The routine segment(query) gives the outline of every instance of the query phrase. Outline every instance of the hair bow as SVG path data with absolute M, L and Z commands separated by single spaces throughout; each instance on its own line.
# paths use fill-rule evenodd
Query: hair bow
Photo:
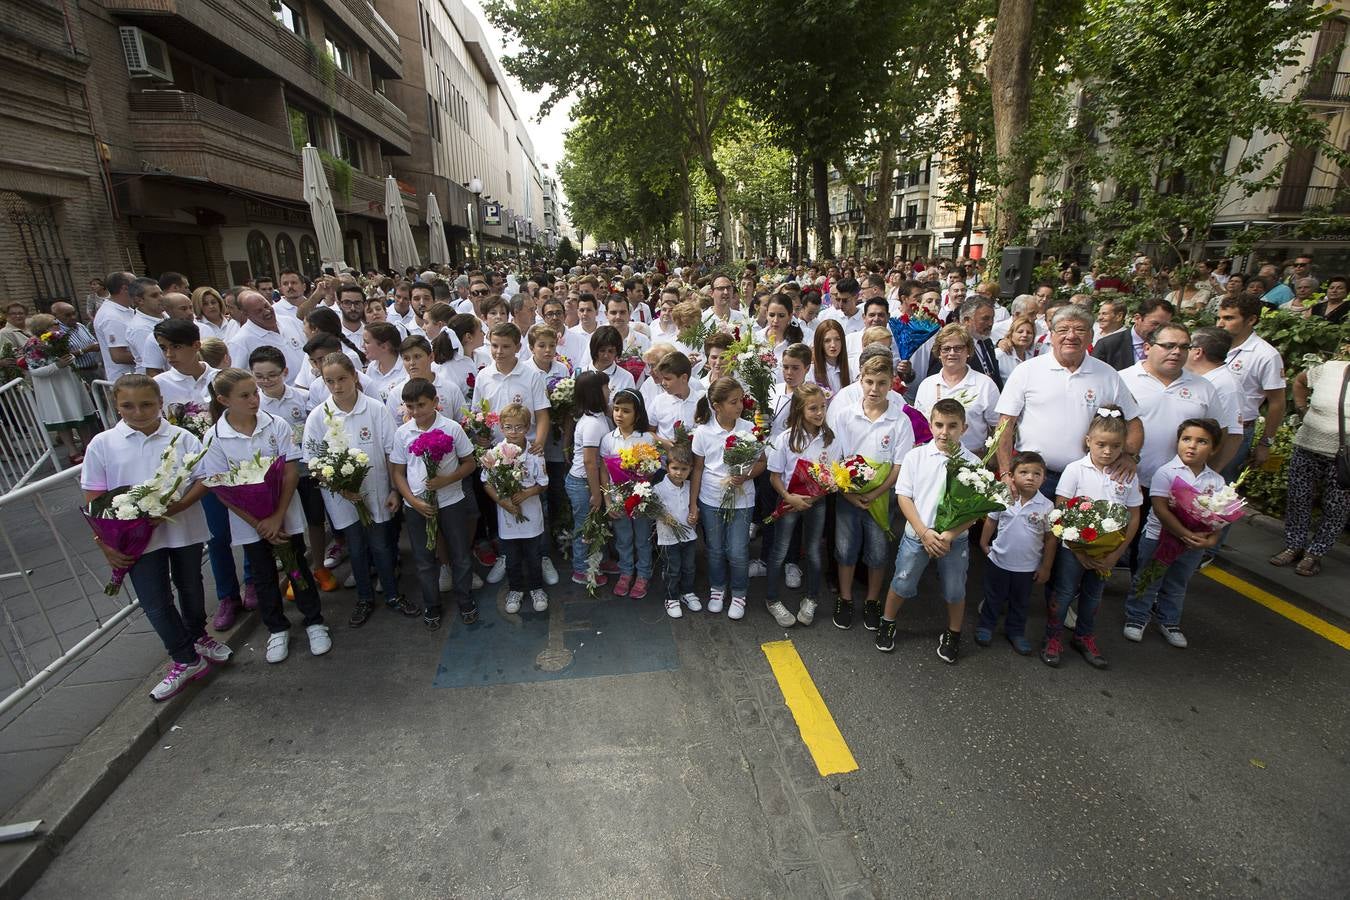
M 1110 409 L 1102 407 L 1096 410 L 1097 417 L 1118 418 L 1122 417 L 1122 412 L 1118 409 Z

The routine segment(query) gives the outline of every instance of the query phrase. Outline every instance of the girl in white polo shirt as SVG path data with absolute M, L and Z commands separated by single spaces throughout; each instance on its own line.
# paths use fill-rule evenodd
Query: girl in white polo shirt
M 201 560 L 209 531 L 198 500 L 206 490 L 199 483 L 170 505 L 141 557 L 134 561 L 95 539 L 113 568 L 127 568 L 143 610 L 173 660 L 167 674 L 151 691 L 152 700 L 165 701 L 183 689 L 189 682 L 207 675 L 210 662 L 227 662 L 232 652 L 207 634 Z M 152 477 L 173 438 L 177 461 L 200 451 L 201 443 L 190 433 L 169 423 L 161 417 L 162 396 L 156 382 L 146 375 L 127 374 L 117 378 L 111 397 L 120 419 L 116 426 L 91 438 L 80 475 L 86 504 L 115 488 L 133 485 Z
M 330 396 L 308 414 L 304 434 L 305 461 L 311 462 L 324 442 L 330 416 L 339 420 L 350 446 L 366 452 L 370 468 L 359 492 L 348 498 L 323 489 L 324 504 L 335 531 L 340 531 L 346 539 L 357 600 L 349 621 L 350 627 L 359 627 L 367 621 L 374 610 L 374 589 L 369 573 L 373 562 L 387 606 L 409 617 L 421 614 L 418 606 L 399 594 L 388 532 L 394 526 L 392 520 L 400 505 L 399 494 L 391 488 L 387 458 L 393 449 L 396 426 L 393 415 L 385 405 L 359 391 L 356 368 L 344 354 L 332 353 L 323 360 L 321 374 Z M 362 525 L 355 505 L 363 502 L 374 520 L 369 529 Z
M 1101 557 L 1089 557 L 1081 551 L 1061 545 L 1057 553 L 1052 578 L 1053 592 L 1049 597 L 1045 644 L 1040 658 L 1049 666 L 1058 666 L 1062 649 L 1060 636 L 1066 612 L 1074 600 L 1078 600 L 1075 632 L 1070 644 L 1095 668 L 1104 669 L 1109 665 L 1096 646 L 1094 631 L 1095 615 L 1112 569 L 1127 549 L 1139 527 L 1142 495 L 1136 474 L 1117 481 L 1107 471 L 1123 454 L 1127 431 L 1126 421 L 1119 406 L 1098 407 L 1092 418 L 1085 439 L 1089 454 L 1066 465 L 1056 490 L 1057 506 L 1064 506 L 1073 497 L 1108 501 L 1125 507 L 1128 511 L 1124 540 L 1117 549 Z

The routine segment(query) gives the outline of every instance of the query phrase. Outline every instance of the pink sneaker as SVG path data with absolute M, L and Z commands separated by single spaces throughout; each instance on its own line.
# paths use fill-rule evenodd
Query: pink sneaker
M 638 576 L 634 581 L 631 589 L 629 593 L 629 597 L 636 600 L 642 599 L 647 595 L 648 589 L 648 580 Z
M 603 561 L 600 567 L 600 571 L 609 574 L 615 574 L 619 573 L 619 568 L 616 561 Z
M 212 622 L 212 627 L 219 632 L 227 631 L 234 625 L 240 608 L 240 599 L 233 597 L 226 597 L 221 600 Z
M 574 571 L 572 575 L 572 582 L 581 585 L 586 585 L 587 580 L 585 571 Z M 604 585 L 608 583 L 608 577 L 602 573 L 597 573 L 595 581 L 597 585 Z
M 255 610 L 258 605 L 258 601 L 255 586 L 251 583 L 245 583 L 242 593 L 242 604 L 244 609 L 249 610 Z
M 628 596 L 629 594 L 632 577 L 627 574 L 623 574 L 619 578 L 614 588 L 614 595 L 621 597 Z

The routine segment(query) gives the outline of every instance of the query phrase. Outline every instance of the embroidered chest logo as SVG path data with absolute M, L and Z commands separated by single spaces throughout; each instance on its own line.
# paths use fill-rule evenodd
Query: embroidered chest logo
M 1096 403 L 1096 393 L 1094 388 L 1086 388 L 1084 395 L 1085 405 L 1090 406 L 1094 406 Z
M 1040 525 L 1044 518 L 1044 514 L 1039 512 L 1030 512 L 1027 517 L 1028 522 L 1033 525 Z
M 1233 360 L 1229 365 L 1230 370 L 1234 372 L 1241 372 L 1243 367 L 1243 362 L 1241 358 Z
M 270 448 L 274 452 L 278 450 L 278 441 L 276 435 L 269 435 L 268 439 Z
M 371 429 L 367 426 L 362 426 L 359 432 L 359 439 L 363 442 L 370 442 L 372 435 Z
M 293 421 L 298 422 L 304 421 L 305 417 L 302 410 L 298 407 L 293 407 L 290 412 L 291 417 Z
M 301 345 L 297 338 L 293 337 L 288 339 L 289 345 L 293 348 L 298 349 Z
M 524 398 L 522 394 L 517 393 L 512 396 L 512 403 L 519 404 L 523 403 Z
M 879 442 L 879 449 L 884 451 L 890 449 L 892 439 L 892 435 L 889 433 L 881 435 Z
M 1194 396 L 1192 391 L 1187 387 L 1182 387 L 1177 394 L 1182 400 L 1190 400 Z

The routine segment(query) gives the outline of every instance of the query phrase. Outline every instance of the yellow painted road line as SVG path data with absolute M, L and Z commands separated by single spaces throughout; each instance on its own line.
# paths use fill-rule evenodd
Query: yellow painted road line
M 825 776 L 856 771 L 858 766 L 835 722 L 791 640 L 763 643 L 762 648 L 777 679 L 781 690 L 798 726 L 804 742 L 810 752 L 821 775 Z
M 1259 588 L 1228 572 L 1211 565 L 1201 570 L 1202 574 L 1324 638 L 1346 650 L 1350 650 L 1350 633 L 1287 602 L 1266 591 Z

